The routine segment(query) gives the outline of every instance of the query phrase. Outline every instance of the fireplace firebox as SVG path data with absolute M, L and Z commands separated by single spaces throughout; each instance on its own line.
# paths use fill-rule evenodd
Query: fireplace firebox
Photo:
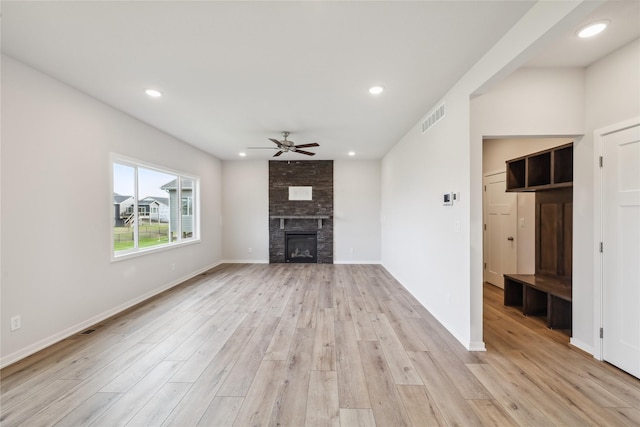
M 285 262 L 290 263 L 317 263 L 317 232 L 285 232 Z

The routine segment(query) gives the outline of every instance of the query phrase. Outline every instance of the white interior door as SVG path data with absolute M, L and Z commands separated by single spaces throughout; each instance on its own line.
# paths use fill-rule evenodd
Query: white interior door
M 517 193 L 506 193 L 506 172 L 484 175 L 484 280 L 504 289 L 504 282 L 503 273 L 517 273 L 517 246 L 516 242 L 517 222 Z
M 603 336 L 602 343 L 603 359 L 640 378 L 640 126 L 636 126 L 603 136 L 602 141 L 603 164 L 602 171 L 602 240 L 603 244 L 602 263 L 602 318 Z

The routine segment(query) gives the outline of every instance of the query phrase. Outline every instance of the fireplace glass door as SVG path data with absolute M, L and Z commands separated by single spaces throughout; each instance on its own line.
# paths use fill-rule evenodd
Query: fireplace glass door
M 285 236 L 285 261 L 288 263 L 317 263 L 317 233 L 302 233 L 298 232 L 292 233 L 287 232 Z

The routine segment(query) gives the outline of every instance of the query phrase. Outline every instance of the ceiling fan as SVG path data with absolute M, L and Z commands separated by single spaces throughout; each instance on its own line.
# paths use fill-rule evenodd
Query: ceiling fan
M 287 139 L 290 134 L 291 133 L 287 131 L 283 131 L 282 134 L 284 139 L 281 141 L 271 138 L 268 139 L 277 145 L 277 147 L 248 147 L 248 149 L 275 149 L 280 150 L 272 157 L 277 157 L 287 152 L 294 152 L 306 155 L 311 156 L 315 155 L 315 153 L 307 151 L 300 149 L 303 148 L 317 147 L 320 145 L 317 143 L 313 143 L 297 145 L 296 146 L 294 142 Z

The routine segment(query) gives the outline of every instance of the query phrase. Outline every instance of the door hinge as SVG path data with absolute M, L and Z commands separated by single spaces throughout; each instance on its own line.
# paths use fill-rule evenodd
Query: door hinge
M 600 156 L 599 159 L 599 165 L 602 169 L 603 165 L 603 156 Z
M 600 328 L 599 330 L 599 334 L 600 338 L 603 338 L 603 328 Z
M 486 193 L 487 189 L 487 187 L 485 184 L 484 186 L 484 190 Z
M 603 242 L 600 242 L 599 247 L 600 254 L 601 253 L 603 253 Z
M 485 261 L 484 266 L 485 271 L 487 267 L 487 263 Z
M 486 232 L 487 228 L 487 226 L 485 223 L 484 225 L 484 229 Z

